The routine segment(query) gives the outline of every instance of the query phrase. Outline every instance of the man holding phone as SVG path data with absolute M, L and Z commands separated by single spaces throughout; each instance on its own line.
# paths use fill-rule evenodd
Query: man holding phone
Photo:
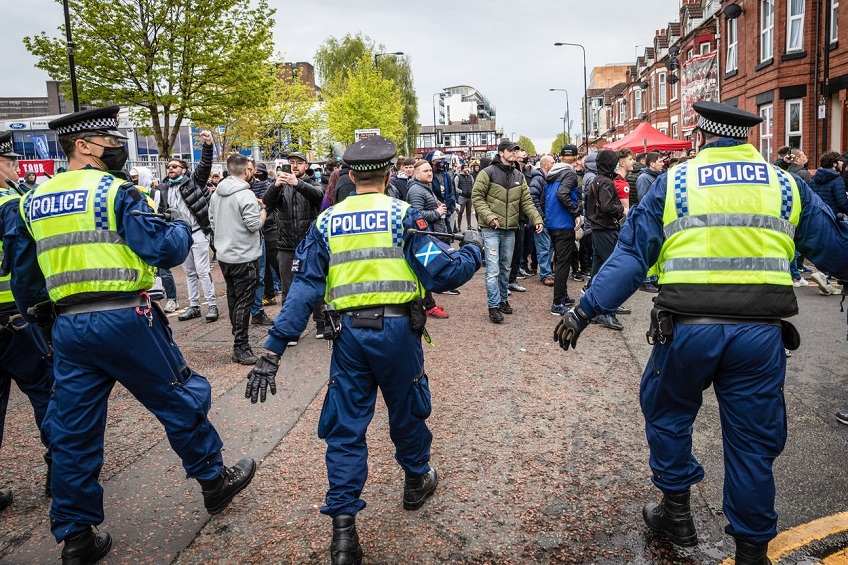
M 284 303 L 293 279 L 292 265 L 297 245 L 305 238 L 311 224 L 317 216 L 323 196 L 323 191 L 320 181 L 310 174 L 308 159 L 303 153 L 297 152 L 289 155 L 287 164 L 282 165 L 274 184 L 268 189 L 262 199 L 270 216 L 276 209 L 278 216 L 278 248 L 277 255 L 280 276 L 281 302 Z M 294 341 L 289 346 L 298 344 Z

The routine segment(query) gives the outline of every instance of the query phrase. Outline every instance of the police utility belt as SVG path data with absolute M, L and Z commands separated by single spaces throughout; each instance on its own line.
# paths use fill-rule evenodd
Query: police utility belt
M 646 333 L 646 339 L 649 345 L 659 344 L 669 344 L 673 339 L 675 325 L 721 325 L 754 324 L 768 325 L 780 327 L 784 348 L 791 350 L 797 349 L 800 344 L 800 336 L 796 328 L 788 321 L 775 318 L 768 318 L 764 319 L 720 317 L 678 314 L 656 307 L 651 310 L 649 329 Z
M 350 316 L 350 328 L 363 328 L 379 330 L 383 328 L 383 318 L 410 317 L 410 328 L 416 331 L 423 331 L 426 323 L 426 314 L 423 297 L 408 303 L 400 304 L 391 304 L 336 310 L 330 305 L 321 306 L 324 317 L 325 327 L 324 339 L 333 340 L 337 337 L 340 330 L 342 316 Z
M 115 310 L 134 307 L 149 307 L 149 299 L 144 295 L 130 295 L 98 300 L 73 304 L 57 304 L 56 307 L 58 315 L 72 315 Z

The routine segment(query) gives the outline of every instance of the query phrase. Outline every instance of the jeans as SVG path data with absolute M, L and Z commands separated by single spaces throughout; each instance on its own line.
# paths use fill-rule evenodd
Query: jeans
M 177 298 L 177 291 L 175 281 L 173 275 L 169 269 L 159 267 L 158 272 L 162 282 L 165 292 L 166 298 L 176 300 Z
M 553 276 L 551 264 L 551 238 L 547 229 L 543 229 L 542 233 L 536 233 L 534 237 L 538 260 L 539 276 L 542 281 Z
M 251 315 L 254 316 L 263 312 L 263 301 L 265 286 L 264 284 L 266 265 L 265 240 L 262 236 L 261 241 L 262 251 L 258 259 L 258 279 L 253 304 L 251 308 Z
M 481 229 L 486 255 L 486 262 L 485 277 L 488 308 L 497 308 L 500 303 L 508 301 L 508 281 L 515 241 L 515 230 L 509 230 L 486 228 Z
M 798 259 L 801 253 L 796 250 L 793 260 L 790 263 L 789 267 L 792 279 L 796 281 L 801 279 L 801 275 L 798 268 Z

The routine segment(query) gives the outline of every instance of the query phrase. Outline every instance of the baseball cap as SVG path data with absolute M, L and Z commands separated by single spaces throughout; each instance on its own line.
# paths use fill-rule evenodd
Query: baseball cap
M 560 152 L 560 156 L 578 156 L 578 149 L 574 144 L 570 144 L 562 147 Z
M 516 143 L 508 139 L 504 139 L 499 142 L 497 150 L 499 152 L 507 150 L 515 150 L 522 149 Z

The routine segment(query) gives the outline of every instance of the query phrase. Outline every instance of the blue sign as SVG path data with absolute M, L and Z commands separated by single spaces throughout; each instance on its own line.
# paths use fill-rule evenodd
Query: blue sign
M 700 186 L 711 186 L 730 185 L 749 184 L 770 185 L 767 163 L 735 162 L 711 165 L 706 165 L 698 167 L 698 181 Z
M 34 221 L 46 218 L 86 212 L 87 208 L 87 198 L 89 190 L 73 190 L 71 191 L 54 193 L 41 196 L 37 196 L 32 198 L 29 209 L 29 214 L 30 221 Z
M 42 134 L 38 135 L 32 135 L 30 136 L 32 140 L 35 150 L 37 154 L 40 159 L 49 159 L 50 155 L 49 152 L 49 148 L 46 135 Z
M 353 235 L 357 234 L 383 232 L 388 231 L 388 211 L 362 211 L 331 216 L 330 232 L 332 236 Z
M 25 123 L 17 122 L 13 122 L 8 124 L 8 129 L 19 130 L 25 129 L 27 128 L 27 124 Z

